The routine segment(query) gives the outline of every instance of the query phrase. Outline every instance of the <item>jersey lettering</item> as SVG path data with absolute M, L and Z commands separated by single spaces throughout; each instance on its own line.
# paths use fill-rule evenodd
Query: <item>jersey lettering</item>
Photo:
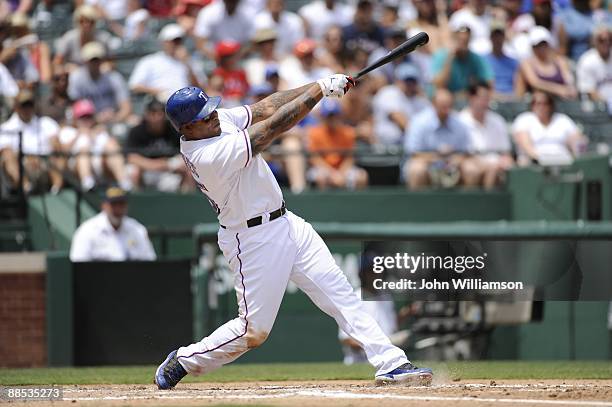
M 210 204 L 217 214 L 221 213 L 220 212 L 220 208 L 215 201 L 211 199 L 209 195 L 207 194 L 208 190 L 203 183 L 202 183 L 197 179 L 199 178 L 195 166 L 185 155 L 181 153 L 181 155 L 188 169 L 189 169 L 198 189 L 202 192 Z

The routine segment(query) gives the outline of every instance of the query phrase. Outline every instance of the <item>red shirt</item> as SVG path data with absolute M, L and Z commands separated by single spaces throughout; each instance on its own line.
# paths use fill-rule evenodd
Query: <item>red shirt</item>
M 217 67 L 213 72 L 213 76 L 220 76 L 223 80 L 223 91 L 222 96 L 228 98 L 242 99 L 248 95 L 249 87 L 245 71 L 241 69 L 231 70 L 227 70 L 221 67 Z

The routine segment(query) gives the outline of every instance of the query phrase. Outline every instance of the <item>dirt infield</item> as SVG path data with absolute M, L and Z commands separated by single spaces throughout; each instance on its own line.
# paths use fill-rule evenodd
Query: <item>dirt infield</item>
M 64 401 L 51 403 L 37 402 L 36 407 L 73 405 L 98 406 L 200 406 L 228 404 L 290 406 L 300 405 L 329 406 L 447 406 L 457 407 L 471 405 L 481 406 L 502 404 L 527 406 L 531 405 L 588 406 L 612 406 L 612 380 L 547 380 L 519 381 L 513 380 L 485 381 L 470 380 L 449 381 L 440 380 L 431 387 L 411 387 L 393 386 L 377 387 L 370 381 L 318 381 L 288 382 L 212 383 L 191 383 L 181 384 L 171 391 L 158 391 L 154 385 L 116 385 L 64 386 Z

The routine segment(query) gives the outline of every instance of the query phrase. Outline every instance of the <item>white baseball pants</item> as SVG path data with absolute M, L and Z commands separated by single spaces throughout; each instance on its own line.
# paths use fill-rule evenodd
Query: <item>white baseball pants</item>
M 282 218 L 254 227 L 240 230 L 220 229 L 218 235 L 219 245 L 235 274 L 235 287 L 239 308 L 239 315 L 218 328 L 210 335 L 196 343 L 178 349 L 178 359 L 187 372 L 197 375 L 210 372 L 234 360 L 247 351 L 263 343 L 271 331 L 289 280 L 293 281 L 318 307 L 336 320 L 340 328 L 363 347 L 370 363 L 377 369 L 377 374 L 386 373 L 408 362 L 405 353 L 389 341 L 373 318 L 363 310 L 361 302 L 343 273 L 336 264 L 328 248 L 310 224 L 288 211 Z

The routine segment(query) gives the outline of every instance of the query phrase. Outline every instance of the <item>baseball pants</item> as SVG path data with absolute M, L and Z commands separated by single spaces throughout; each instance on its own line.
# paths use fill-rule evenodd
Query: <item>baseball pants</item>
M 262 344 L 270 333 L 287 286 L 290 279 L 323 311 L 334 318 L 341 329 L 362 346 L 370 363 L 377 369 L 377 374 L 385 373 L 408 362 L 405 353 L 389 341 L 373 318 L 363 310 L 361 302 L 344 274 L 336 264 L 328 248 L 309 223 L 289 211 L 285 216 L 259 226 L 240 230 L 220 229 L 218 235 L 219 246 L 233 271 L 239 311 L 238 317 L 227 322 L 201 341 L 178 349 L 178 360 L 188 373 L 197 375 L 210 372 L 234 360 L 247 351 Z

